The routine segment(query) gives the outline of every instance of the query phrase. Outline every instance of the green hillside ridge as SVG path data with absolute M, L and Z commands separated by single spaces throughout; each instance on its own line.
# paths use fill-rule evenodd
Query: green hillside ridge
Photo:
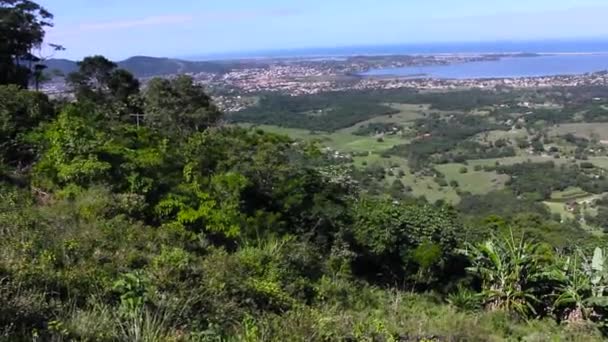
M 232 66 L 228 63 L 224 62 L 190 61 L 177 59 L 141 56 L 134 56 L 122 61 L 116 62 L 119 67 L 128 71 L 138 77 L 148 77 L 191 73 L 199 73 L 203 72 L 212 73 L 224 73 L 231 70 Z M 49 59 L 44 62 L 48 70 L 57 70 L 66 75 L 79 69 L 77 62 L 63 59 Z

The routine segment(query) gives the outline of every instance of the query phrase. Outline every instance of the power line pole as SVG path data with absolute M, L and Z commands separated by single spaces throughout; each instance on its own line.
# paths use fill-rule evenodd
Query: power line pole
M 136 123 L 138 128 L 140 128 L 140 121 L 143 121 L 145 118 L 145 114 L 141 114 L 135 113 L 134 114 L 130 114 L 131 117 L 135 117 L 136 119 Z

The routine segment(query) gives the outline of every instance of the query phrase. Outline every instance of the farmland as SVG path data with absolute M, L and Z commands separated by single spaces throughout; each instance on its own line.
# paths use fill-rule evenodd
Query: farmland
M 395 189 L 402 189 L 404 196 L 423 198 L 430 202 L 441 201 L 456 205 L 469 196 L 490 196 L 495 192 L 507 191 L 520 198 L 525 197 L 544 205 L 550 212 L 564 219 L 579 220 L 588 227 L 581 215 L 596 215 L 597 210 L 589 209 L 578 215 L 566 209 L 566 203 L 593 202 L 602 197 L 608 185 L 604 180 L 608 171 L 608 153 L 605 144 L 608 139 L 608 115 L 605 122 L 585 122 L 593 112 L 597 121 L 603 107 L 596 99 L 587 108 L 585 104 L 565 102 L 551 93 L 510 91 L 503 94 L 473 91 L 469 93 L 459 92 L 405 94 L 401 97 L 391 94 L 362 94 L 351 104 L 347 104 L 350 95 L 342 94 L 337 97 L 338 104 L 328 104 L 326 97 L 298 100 L 293 108 L 294 121 L 285 116 L 279 124 L 250 123 L 242 122 L 238 124 L 288 136 L 298 140 L 315 142 L 334 154 L 342 156 L 355 170 L 374 177 L 376 182 L 364 185 L 373 193 L 394 193 Z M 548 183 L 552 190 L 532 186 L 539 181 L 528 173 L 537 172 L 541 180 L 545 171 L 539 170 L 548 165 L 556 174 L 570 174 L 569 178 Z M 347 115 L 344 108 L 353 108 L 358 103 L 364 103 L 375 112 L 366 114 L 356 110 L 356 119 Z M 289 107 L 289 101 L 283 99 L 280 105 Z M 309 117 L 310 123 L 302 122 L 302 117 Z M 423 102 L 422 97 L 430 102 Z

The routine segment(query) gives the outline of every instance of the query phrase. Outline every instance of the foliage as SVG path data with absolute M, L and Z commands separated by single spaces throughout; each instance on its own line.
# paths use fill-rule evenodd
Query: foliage
M 271 124 L 288 127 L 308 129 L 314 131 L 333 131 L 351 126 L 357 123 L 376 116 L 395 114 L 395 109 L 370 101 L 369 95 L 347 92 L 336 92 L 338 93 L 306 95 L 294 98 L 287 95 L 269 94 L 264 96 L 256 107 L 249 108 L 239 112 L 231 114 L 230 119 L 236 122 L 246 122 L 260 124 Z M 331 115 L 331 120 L 326 119 Z
M 595 248 L 602 239 L 587 240 L 592 234 L 554 222 L 528 198 L 518 199 L 519 193 L 540 192 L 540 185 L 558 189 L 566 183 L 601 191 L 604 179 L 566 181 L 576 170 L 547 165 L 518 165 L 496 169 L 512 176 L 511 191 L 464 197 L 458 209 L 413 198 L 405 173 L 375 168 L 357 176 L 349 164 L 315 145 L 256 130 L 219 126 L 221 116 L 204 89 L 188 77 L 151 80 L 142 93 L 137 79 L 100 55 L 84 59 L 70 79 L 77 98 L 70 104 L 52 102 L 42 95 L 12 86 L 0 86 L 0 237 L 0 340 L 195 341 L 474 340 L 600 340 L 598 329 L 607 317 L 605 256 L 600 248 L 590 260 L 564 247 L 567 242 Z M 261 108 L 272 109 L 258 121 L 290 119 L 285 124 L 331 131 L 394 110 L 376 101 L 379 94 L 390 103 L 405 101 L 431 104 L 434 108 L 468 110 L 498 101 L 497 93 L 477 91 L 454 92 L 450 98 L 406 89 L 375 93 L 367 91 L 298 97 L 296 114 L 282 109 L 288 98 L 275 94 L 261 99 Z M 508 142 L 480 146 L 462 142 L 497 125 L 480 116 L 450 117 L 432 116 L 415 122 L 416 133 L 430 132 L 437 137 L 406 147 L 421 161 L 508 152 Z M 554 246 L 517 239 L 512 235 L 475 244 L 491 232 L 500 232 L 512 226 L 514 231 L 526 230 Z M 391 179 L 393 198 L 383 197 L 383 187 L 369 193 L 357 183 L 372 184 L 368 176 Z M 557 322 L 571 320 L 579 311 L 586 326 L 581 331 Z M 45 15 L 31 2 L 32 21 Z M 3 16 L 8 6 L 28 1 L 0 1 Z M 589 178 L 597 168 L 578 170 Z M 555 179 L 543 181 L 538 175 L 543 172 Z M 27 49 L 40 43 L 34 37 Z M 557 258 L 553 246 L 563 250 Z M 245 111 L 240 118 L 251 119 Z
M 490 240 L 484 243 L 469 246 L 466 253 L 470 256 L 471 265 L 468 269 L 471 273 L 480 278 L 482 282 L 482 292 L 486 306 L 491 310 L 503 310 L 517 313 L 524 317 L 539 314 L 536 309 L 542 298 L 539 290 L 541 282 L 550 280 L 547 274 L 553 259 L 550 250 L 545 246 L 521 239 L 517 239 L 511 234 L 501 239 Z
M 389 155 L 406 156 L 411 167 L 420 168 L 432 162 L 436 163 L 463 162 L 470 159 L 478 159 L 506 157 L 515 155 L 514 149 L 509 146 L 501 146 L 485 145 L 467 140 L 480 132 L 504 128 L 480 117 L 467 115 L 443 117 L 435 112 L 427 117 L 416 120 L 414 127 L 416 134 L 415 140 L 407 145 L 397 145 L 385 153 Z
M 389 200 L 363 200 L 356 204 L 354 211 L 353 235 L 355 249 L 360 255 L 354 265 L 355 271 L 370 277 L 379 277 L 385 280 L 403 281 L 405 277 L 409 276 L 424 284 L 431 284 L 439 277 L 450 255 L 456 244 L 455 233 L 459 228 L 458 224 L 450 212 L 446 210 L 440 210 L 427 206 L 396 204 Z M 364 273 L 373 268 L 373 273 Z
M 498 166 L 495 168 L 497 172 L 510 175 L 512 179 L 506 184 L 518 195 L 526 195 L 534 198 L 537 196 L 544 200 L 549 199 L 553 191 L 562 191 L 569 187 L 580 187 L 584 190 L 593 193 L 600 194 L 608 190 L 608 182 L 605 178 L 600 176 L 601 172 L 594 169 L 596 168 L 582 168 L 576 165 L 566 165 L 556 166 L 553 162 L 539 163 L 534 163 L 529 162 L 507 166 Z
M 124 121 L 133 120 L 130 115 L 135 114 L 139 114 L 138 102 L 136 98 L 139 93 L 139 81 L 130 73 L 123 69 L 119 69 L 117 65 L 102 56 L 87 57 L 82 61 L 78 63 L 79 71 L 68 74 L 66 81 L 72 92 L 80 102 L 90 102 L 101 108 L 102 114 L 107 118 L 113 120 L 122 120 Z
M 212 103 L 210 98 L 205 92 L 202 86 L 196 85 L 190 76 L 179 76 L 171 80 L 158 78 L 152 79 L 148 84 L 143 96 L 143 105 L 145 113 L 145 124 L 153 129 L 160 130 L 174 136 L 186 136 L 193 132 L 199 132 L 215 125 L 220 118 L 220 112 Z
M 2 0 L 0 3 L 0 85 L 14 84 L 23 88 L 27 88 L 33 69 L 33 64 L 39 60 L 33 54 L 33 49 L 40 47 L 44 40 L 46 28 L 51 27 L 52 23 L 53 15 L 40 5 L 33 1 L 27 0 Z
M 25 138 L 25 134 L 34 129 L 41 123 L 49 120 L 53 118 L 54 110 L 50 102 L 46 96 L 40 93 L 22 90 L 12 84 L 8 86 L 0 86 L 0 160 L 12 164 L 29 163 L 33 157 L 31 147 L 27 142 Z

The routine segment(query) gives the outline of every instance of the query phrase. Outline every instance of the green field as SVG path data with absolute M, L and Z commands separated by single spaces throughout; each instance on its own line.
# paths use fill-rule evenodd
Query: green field
M 608 140 L 608 123 L 572 123 L 568 124 L 563 124 L 556 126 L 552 127 L 550 131 L 552 135 L 561 135 L 572 134 L 576 136 L 589 139 L 596 138 L 600 140 Z
M 381 152 L 387 150 L 396 145 L 401 144 L 405 144 L 409 140 L 399 135 L 385 135 L 381 137 L 365 136 L 359 136 L 351 134 L 361 127 L 373 123 L 397 123 L 402 125 L 407 128 L 411 125 L 413 121 L 425 115 L 429 111 L 428 105 L 390 104 L 390 106 L 399 110 L 398 114 L 387 116 L 379 116 L 359 123 L 353 126 L 336 131 L 332 133 L 322 133 L 310 132 L 309 130 L 288 128 L 268 125 L 256 125 L 255 127 L 262 129 L 268 132 L 287 135 L 295 139 L 311 141 L 315 140 L 320 142 L 326 146 L 345 153 L 354 152 Z M 244 127 L 252 127 L 252 125 L 243 124 Z
M 601 168 L 608 170 L 608 157 L 589 157 L 589 161 L 591 162 L 598 167 Z
M 485 194 L 494 191 L 504 189 L 509 177 L 485 170 L 475 171 L 475 166 L 490 167 L 498 165 L 510 165 L 529 162 L 535 163 L 552 162 L 556 164 L 580 163 L 569 157 L 557 158 L 547 155 L 533 155 L 524 150 L 516 148 L 517 156 L 513 157 L 490 159 L 470 160 L 465 164 L 454 163 L 435 166 L 435 170 L 445 175 L 445 180 L 448 184 L 457 182 L 458 187 L 438 185 L 440 180 L 428 175 L 412 174 L 406 159 L 398 157 L 384 158 L 380 154 L 396 145 L 409 144 L 412 134 L 408 131 L 415 121 L 428 115 L 431 111 L 429 105 L 398 104 L 385 103 L 387 105 L 399 110 L 398 114 L 380 116 L 369 119 L 352 126 L 329 133 L 312 132 L 304 129 L 297 129 L 266 125 L 254 126 L 266 131 L 290 136 L 295 139 L 310 141 L 316 141 L 321 145 L 343 153 L 365 154 L 354 158 L 354 164 L 359 167 L 380 166 L 390 174 L 385 181 L 388 186 L 397 178 L 400 170 L 406 174 L 399 179 L 406 185 L 412 188 L 412 194 L 416 196 L 425 196 L 430 202 L 442 199 L 452 203 L 458 203 L 460 199 L 459 193 Z M 471 139 L 484 143 L 494 142 L 500 139 L 509 140 L 512 146 L 516 146 L 519 139 L 530 139 L 531 134 L 525 129 L 507 131 L 495 130 L 481 133 Z M 569 217 L 563 206 L 564 202 L 585 198 L 588 194 L 576 188 L 553 194 L 553 198 L 546 203 L 554 213 Z M 605 130 L 605 135 L 608 140 L 608 124 L 567 124 L 554 127 L 551 134 L 558 135 L 575 132 L 579 135 L 590 136 L 594 131 Z M 376 123 L 394 123 L 404 127 L 403 131 L 391 135 L 361 136 L 352 134 L 363 127 Z M 608 157 L 590 157 L 589 161 L 600 167 L 608 170 Z M 562 151 L 563 155 L 567 155 L 568 146 L 555 145 Z M 441 112 L 432 110 L 443 115 L 457 115 L 448 111 Z M 463 167 L 467 167 L 468 173 L 460 173 Z M 478 111 L 477 115 L 488 115 L 483 111 Z
M 573 212 L 567 209 L 567 203 L 574 202 L 579 204 L 582 212 L 586 215 L 597 215 L 597 208 L 592 204 L 596 200 L 601 198 L 606 194 L 592 195 L 577 187 L 572 187 L 561 191 L 553 192 L 550 200 L 543 202 L 553 214 L 559 214 L 563 220 L 568 219 L 572 220 L 576 218 Z M 582 226 L 589 230 L 593 230 L 595 229 L 584 222 L 581 222 Z
M 452 164 L 439 165 L 434 168 L 446 175 L 447 182 L 454 181 L 458 181 L 460 190 L 464 192 L 469 192 L 473 194 L 485 194 L 497 190 L 503 189 L 505 184 L 509 178 L 507 175 L 500 175 L 495 172 L 475 171 L 472 167 L 461 164 L 452 163 Z M 460 171 L 464 166 L 469 171 L 466 173 L 461 173 Z
M 556 191 L 552 193 L 551 200 L 554 202 L 559 202 L 563 203 L 571 201 L 581 200 L 585 198 L 590 196 L 590 194 L 580 188 L 576 187 L 572 187 L 561 191 Z
M 442 187 L 437 184 L 435 178 L 418 174 L 412 174 L 406 159 L 397 157 L 384 158 L 376 153 L 365 157 L 354 157 L 354 165 L 361 168 L 368 166 L 378 165 L 382 167 L 386 170 L 390 170 L 395 175 L 386 177 L 387 184 L 391 184 L 395 179 L 399 179 L 406 185 L 412 187 L 412 194 L 417 197 L 423 196 L 427 198 L 431 203 L 442 199 L 448 202 L 456 204 L 461 200 L 455 189 L 448 187 Z M 398 175 L 399 170 L 404 171 L 405 175 L 401 179 Z
M 400 110 L 398 114 L 377 117 L 361 122 L 356 125 L 330 133 L 314 133 L 307 130 L 287 128 L 267 125 L 254 126 L 269 132 L 287 135 L 295 139 L 310 141 L 317 141 L 323 145 L 344 153 L 368 153 L 368 156 L 354 157 L 354 164 L 360 168 L 376 165 L 393 172 L 393 176 L 387 176 L 386 183 L 391 184 L 398 176 L 398 171 L 402 170 L 406 175 L 399 179 L 406 185 L 412 188 L 412 195 L 417 196 L 424 196 L 432 202 L 442 199 L 452 203 L 458 203 L 460 199 L 455 188 L 449 187 L 441 187 L 433 177 L 425 176 L 411 173 L 406 159 L 397 157 L 384 158 L 378 154 L 389 149 L 396 145 L 409 143 L 408 138 L 400 135 L 385 135 L 381 137 L 367 136 L 359 136 L 352 134 L 361 127 L 373 123 L 398 123 L 407 129 L 415 120 L 424 116 L 429 110 L 429 105 L 390 104 L 390 106 Z M 504 179 L 493 173 L 478 172 L 470 175 L 455 175 L 447 177 L 448 181 L 455 180 L 461 185 L 459 190 L 474 193 L 486 193 L 505 183 Z M 479 182 L 480 175 L 483 181 Z M 252 125 L 242 125 L 248 127 Z
M 256 125 L 255 127 L 263 130 L 267 132 L 286 135 L 298 140 L 317 141 L 323 145 L 345 153 L 354 152 L 380 152 L 389 149 L 395 145 L 407 143 L 408 140 L 397 135 L 390 135 L 384 136 L 380 139 L 376 137 L 366 136 L 359 136 L 353 135 L 349 130 L 343 130 L 332 133 L 316 133 L 301 129 L 286 128 L 282 127 L 266 125 Z M 251 126 L 242 125 L 248 127 L 253 127 Z
M 545 201 L 546 202 L 542 202 L 547 206 L 551 213 L 560 215 L 561 219 L 564 220 L 571 220 L 575 219 L 575 218 L 574 214 L 567 210 L 564 203 L 563 202 L 559 202 Z
M 481 133 L 477 135 L 474 139 L 481 142 L 495 142 L 498 140 L 509 140 L 514 144 L 517 139 L 526 138 L 529 136 L 525 129 L 520 129 L 518 130 L 511 130 L 507 131 L 501 130 L 495 130 Z

